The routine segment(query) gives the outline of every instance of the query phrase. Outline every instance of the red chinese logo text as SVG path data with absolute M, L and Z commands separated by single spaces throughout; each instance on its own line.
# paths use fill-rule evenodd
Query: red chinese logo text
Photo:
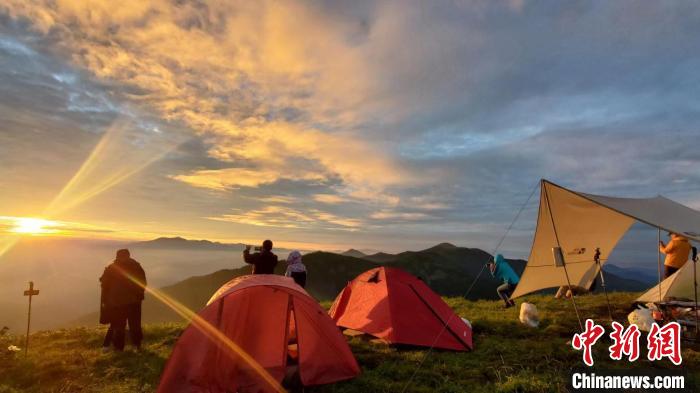
M 648 358 L 650 361 L 659 360 L 666 357 L 672 361 L 675 365 L 680 365 L 682 361 L 680 346 L 680 338 L 681 326 L 676 322 L 671 322 L 660 328 L 656 323 L 652 324 L 651 329 L 648 335 Z
M 605 329 L 601 326 L 594 323 L 591 319 L 586 319 L 586 327 L 585 331 L 574 335 L 572 342 L 573 348 L 577 350 L 583 350 L 583 360 L 586 365 L 591 366 L 593 365 L 592 347 L 604 333 Z
M 625 331 L 624 326 L 617 322 L 612 322 L 613 331 L 610 336 L 614 343 L 609 347 L 610 358 L 614 360 L 621 360 L 623 355 L 627 355 L 630 362 L 636 361 L 639 357 L 639 338 L 641 333 L 636 325 L 630 325 Z

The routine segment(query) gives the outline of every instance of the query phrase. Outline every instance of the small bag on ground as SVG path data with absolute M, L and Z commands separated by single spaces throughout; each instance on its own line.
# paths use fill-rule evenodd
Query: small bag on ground
M 521 304 L 519 318 L 520 322 L 528 326 L 533 327 L 538 327 L 540 321 L 538 311 L 535 305 L 530 303 L 525 302 Z
M 645 308 L 640 307 L 636 310 L 632 311 L 628 316 L 628 320 L 630 324 L 636 325 L 641 331 L 645 331 L 647 332 L 651 329 L 651 325 L 654 321 L 652 314 L 652 310 Z

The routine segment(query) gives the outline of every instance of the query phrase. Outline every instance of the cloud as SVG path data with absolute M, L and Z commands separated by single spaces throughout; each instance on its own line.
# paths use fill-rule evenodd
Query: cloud
M 393 212 L 391 211 L 380 211 L 372 214 L 370 217 L 374 219 L 381 220 L 399 220 L 404 221 L 423 220 L 430 217 L 430 216 L 424 213 Z
M 298 200 L 297 198 L 289 196 L 273 195 L 274 196 L 269 196 L 258 198 L 256 199 L 260 201 L 260 202 L 272 204 L 292 204 L 297 202 Z
M 197 187 L 219 190 L 227 190 L 242 187 L 256 187 L 266 184 L 270 184 L 281 178 L 292 180 L 323 181 L 324 177 L 316 173 L 287 173 L 276 171 L 265 171 L 243 168 L 229 168 L 217 170 L 200 170 L 187 175 L 179 175 L 172 177 L 175 179 Z
M 343 203 L 347 201 L 347 199 L 341 196 L 333 194 L 317 194 L 312 197 L 315 201 L 327 204 L 338 204 Z
M 415 176 L 402 170 L 381 148 L 358 138 L 351 130 L 357 123 L 353 114 L 343 112 L 363 99 L 366 87 L 372 85 L 362 57 L 346 44 L 347 35 L 354 32 L 355 27 L 324 18 L 320 9 L 291 2 L 266 2 L 255 5 L 244 3 L 212 5 L 185 2 L 177 5 L 166 1 L 146 3 L 135 1 L 117 6 L 110 2 L 96 1 L 78 6 L 70 1 L 32 3 L 11 2 L 4 7 L 6 13 L 18 19 L 28 19 L 34 28 L 56 43 L 64 55 L 102 80 L 110 80 L 121 85 L 121 96 L 158 112 L 163 118 L 182 122 L 210 143 L 210 156 L 225 162 L 252 164 L 246 169 L 199 170 L 172 176 L 194 186 L 220 189 L 257 186 L 281 179 L 305 179 L 338 176 L 349 186 L 375 188 L 417 180 Z M 314 175 L 296 163 L 304 159 L 316 166 Z M 84 105 L 82 110 L 94 110 Z
M 521 1 L 497 2 L 478 0 L 423 3 L 408 1 L 305 2 L 277 1 L 204 3 L 193 1 L 111 2 L 94 0 L 80 4 L 65 0 L 28 2 L 11 0 L 0 5 L 0 77 L 9 94 L 0 98 L 0 114 L 12 130 L 50 129 L 57 118 L 65 122 L 53 138 L 40 133 L 49 162 L 57 160 L 50 150 L 76 152 L 78 148 L 57 140 L 84 141 L 90 130 L 100 129 L 129 108 L 163 126 L 186 128 L 197 140 L 171 154 L 130 191 L 160 207 L 159 216 L 190 213 L 180 221 L 194 226 L 222 223 L 247 222 L 271 232 L 278 225 L 280 236 L 323 237 L 333 228 L 355 228 L 342 234 L 360 242 L 379 242 L 384 239 L 413 246 L 418 238 L 457 241 L 464 239 L 498 237 L 541 177 L 584 191 L 626 196 L 662 193 L 682 202 L 697 203 L 698 157 L 695 150 L 700 103 L 698 98 L 700 57 L 694 45 L 700 35 L 700 7 L 689 3 L 622 2 L 562 4 Z M 5 146 L 31 146 L 30 136 L 0 129 L 0 151 L 11 168 L 28 164 Z M 21 183 L 9 173 L 0 182 Z M 85 127 L 85 134 L 67 130 Z M 537 214 L 531 203 L 526 214 Z
M 355 230 L 363 225 L 363 221 L 352 218 L 340 217 L 331 213 L 315 209 L 310 209 L 302 211 L 287 206 L 269 205 L 260 209 L 242 212 L 238 212 L 215 217 L 206 217 L 211 220 L 266 227 L 290 228 L 313 229 Z

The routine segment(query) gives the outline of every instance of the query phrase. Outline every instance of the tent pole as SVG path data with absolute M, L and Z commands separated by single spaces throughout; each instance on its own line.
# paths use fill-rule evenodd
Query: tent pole
M 661 280 L 662 282 L 661 275 L 662 275 L 661 270 L 662 270 L 661 265 L 661 255 L 660 250 L 658 250 L 659 247 L 661 243 L 661 229 L 657 227 L 657 254 L 658 276 L 658 283 L 659 303 L 663 302 L 662 301 L 661 286 Z
M 600 261 L 600 249 L 596 248 L 594 259 L 597 265 L 598 265 L 599 273 L 601 281 L 601 285 L 603 288 L 605 296 L 609 314 L 610 320 L 614 321 L 613 315 L 609 299 L 605 282 L 603 270 Z
M 563 266 L 569 290 L 571 290 L 571 299 L 577 318 L 581 331 L 583 331 L 583 325 L 575 299 L 575 295 L 574 290 L 571 284 L 570 279 L 566 265 L 566 261 L 563 261 Z M 561 247 L 553 216 L 553 214 L 549 200 L 545 182 L 541 180 L 541 193 L 544 193 L 545 199 L 547 203 L 547 207 L 549 212 L 553 230 L 558 247 Z
M 696 268 L 698 260 L 697 251 L 695 247 L 693 247 L 693 256 L 692 260 L 693 264 L 694 284 L 694 293 L 695 307 L 694 311 L 695 315 L 695 334 L 696 332 L 695 339 L 697 343 L 698 338 L 698 334 L 699 330 L 697 314 L 698 306 L 697 280 L 697 272 Z
M 581 331 L 583 331 L 583 325 L 581 319 L 575 299 L 575 294 L 572 286 L 570 280 L 567 268 L 566 269 L 566 264 L 565 261 L 563 265 L 565 273 L 569 289 L 570 291 L 571 289 L 571 300 L 578 320 L 580 327 Z

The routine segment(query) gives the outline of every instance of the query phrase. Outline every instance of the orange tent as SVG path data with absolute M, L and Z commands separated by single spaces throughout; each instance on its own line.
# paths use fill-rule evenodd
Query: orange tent
M 362 273 L 349 283 L 337 297 L 330 311 L 331 317 L 338 326 L 363 332 L 385 340 L 390 343 L 432 347 L 461 351 L 472 349 L 472 332 L 470 327 L 450 309 L 448 305 L 422 281 L 408 273 L 397 268 L 379 267 Z
M 161 378 L 158 392 L 262 392 L 281 391 L 280 383 L 285 377 L 291 362 L 298 365 L 299 378 L 304 386 L 325 384 L 356 377 L 360 371 L 346 341 L 335 325 L 318 303 L 290 278 L 276 275 L 250 275 L 237 278 L 222 286 L 183 333 L 175 346 Z

